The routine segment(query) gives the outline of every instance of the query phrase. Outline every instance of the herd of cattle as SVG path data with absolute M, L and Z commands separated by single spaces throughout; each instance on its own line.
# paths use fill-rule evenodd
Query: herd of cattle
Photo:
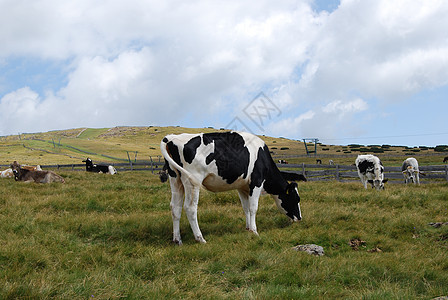
M 305 176 L 280 171 L 271 156 L 268 148 L 262 140 L 254 135 L 242 132 L 222 132 L 214 133 L 168 135 L 161 141 L 160 149 L 165 160 L 165 165 L 160 175 L 162 182 L 169 180 L 171 188 L 171 205 L 173 224 L 173 243 L 182 244 L 179 225 L 182 209 L 184 209 L 196 240 L 201 243 L 206 243 L 198 226 L 197 213 L 199 194 L 201 188 L 214 192 L 237 190 L 246 218 L 246 229 L 258 235 L 255 220 L 259 198 L 262 193 L 267 193 L 271 195 L 280 211 L 286 215 L 293 221 L 301 220 L 300 199 L 296 181 L 302 180 L 306 182 Z M 373 155 L 359 155 L 355 162 L 361 181 L 366 189 L 368 183 L 377 189 L 384 189 L 384 168 L 379 158 Z M 409 158 L 403 162 L 402 171 L 406 182 L 419 183 L 419 169 L 417 159 Z M 278 164 L 288 164 L 283 160 L 279 160 Z
M 274 200 L 279 210 L 293 221 L 301 221 L 300 198 L 296 181 L 307 181 L 304 176 L 295 173 L 280 171 L 271 156 L 267 145 L 258 137 L 249 133 L 232 131 L 227 132 L 192 134 L 168 135 L 161 141 L 160 148 L 166 163 L 159 175 L 162 182 L 169 180 L 171 189 L 171 206 L 173 225 L 173 241 L 177 244 L 182 244 L 180 232 L 180 221 L 182 209 L 184 209 L 196 240 L 201 243 L 206 242 L 199 228 L 197 217 L 199 194 L 201 188 L 214 192 L 237 190 L 246 218 L 246 229 L 258 235 L 255 219 L 260 195 L 264 193 L 270 194 Z M 384 183 L 388 181 L 384 177 L 384 168 L 379 158 L 373 155 L 358 155 L 355 162 L 360 180 L 366 189 L 368 184 L 379 190 L 384 188 Z M 37 167 L 22 166 L 15 161 L 11 164 L 10 168 L 1 172 L 1 177 L 14 177 L 16 181 L 44 183 L 57 182 L 66 182 L 62 177 L 51 171 L 44 171 Z M 419 171 L 418 161 L 414 158 L 407 158 L 402 165 L 402 172 L 406 183 L 419 184 L 419 175 L 424 173 Z M 115 174 L 117 172 L 113 166 L 93 164 L 92 159 L 88 158 L 82 162 L 86 162 L 86 171 L 91 172 Z M 288 163 L 283 160 L 278 163 Z
M 0 172 L 0 178 L 10 178 L 14 177 L 15 181 L 19 181 L 41 183 L 49 183 L 56 182 L 65 183 L 64 178 L 52 171 L 42 170 L 39 165 L 35 166 L 20 165 L 17 161 L 14 161 L 9 168 Z M 116 174 L 117 172 L 113 166 L 109 165 L 100 165 L 94 164 L 90 158 L 88 158 L 84 161 L 86 164 L 86 171 L 90 172 Z

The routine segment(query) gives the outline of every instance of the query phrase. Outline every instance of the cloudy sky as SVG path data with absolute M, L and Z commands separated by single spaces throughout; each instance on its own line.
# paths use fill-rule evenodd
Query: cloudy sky
M 144 126 L 148 125 L 198 127 L 232 128 L 262 134 L 295 139 L 316 138 L 326 144 L 386 144 L 415 146 L 448 144 L 448 17 L 448 0 L 326 0 L 244 1 L 236 0 L 154 1 L 130 0 L 126 1 L 56 0 L 0 0 L 0 136 L 4 135 L 83 127 Z

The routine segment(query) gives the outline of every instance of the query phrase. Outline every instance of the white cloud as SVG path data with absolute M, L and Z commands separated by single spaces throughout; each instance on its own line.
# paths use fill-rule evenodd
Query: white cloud
M 444 1 L 382 1 L 372 0 L 360 1 L 348 0 L 342 2 L 338 9 L 325 20 L 314 46 L 315 50 L 312 54 L 300 82 L 304 92 L 318 100 L 327 101 L 332 98 L 346 99 L 354 89 L 364 98 L 376 97 L 387 101 L 398 100 L 429 87 L 437 87 L 447 84 L 448 72 L 448 40 L 446 34 L 441 28 L 448 27 L 448 19 L 444 17 L 448 11 L 448 3 Z
M 281 136 L 292 137 L 296 136 L 317 137 L 322 137 L 331 138 L 342 132 L 346 133 L 349 132 L 353 133 L 357 131 L 357 124 L 354 120 L 358 113 L 368 110 L 368 104 L 363 100 L 358 98 L 347 102 L 339 100 L 333 101 L 324 106 L 320 107 L 316 106 L 313 110 L 310 110 L 296 117 L 288 118 L 270 124 L 268 131 L 274 134 L 274 136 Z
M 286 128 L 294 135 L 311 135 L 324 132 L 334 136 L 346 130 L 347 122 L 365 110 L 373 99 L 380 99 L 385 110 L 391 102 L 398 101 L 416 93 L 448 84 L 448 38 L 443 28 L 448 28 L 448 2 L 441 0 L 390 1 L 386 0 L 344 0 L 332 13 L 312 11 L 313 0 L 257 1 L 198 1 L 181 3 L 177 1 L 77 1 L 37 0 L 30 3 L 19 1 L 0 1 L 0 65 L 12 68 L 10 58 L 49 61 L 65 67 L 62 87 L 42 95 L 27 82 L 8 89 L 7 81 L 0 77 L 1 91 L 6 91 L 0 97 L 1 134 L 28 131 L 49 129 L 38 118 L 51 118 L 55 127 L 173 124 L 189 119 L 195 121 L 185 126 L 198 126 L 205 122 L 218 127 L 225 125 L 257 94 L 262 91 L 274 100 L 283 113 L 270 127 L 281 136 Z M 18 112 L 27 113 L 29 126 L 5 121 Z
M 368 104 L 363 100 L 358 98 L 349 102 L 344 102 L 340 100 L 333 101 L 322 108 L 322 112 L 328 114 L 333 114 L 338 115 L 343 118 L 346 114 L 350 114 L 355 113 L 366 110 L 368 108 Z

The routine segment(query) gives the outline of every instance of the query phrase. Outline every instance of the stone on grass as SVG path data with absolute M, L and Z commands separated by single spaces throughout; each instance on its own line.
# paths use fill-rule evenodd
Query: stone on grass
M 298 245 L 294 247 L 292 247 L 293 250 L 298 251 L 303 251 L 311 255 L 315 255 L 320 256 L 324 255 L 324 250 L 321 246 L 313 244 L 308 244 L 304 245 Z

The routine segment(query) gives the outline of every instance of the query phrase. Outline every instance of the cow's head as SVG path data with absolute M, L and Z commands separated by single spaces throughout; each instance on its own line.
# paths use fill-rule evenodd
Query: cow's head
M 416 173 L 420 172 L 417 170 L 415 170 L 413 166 L 409 166 L 405 169 L 407 170 L 402 171 L 402 172 L 410 181 L 411 179 L 414 184 L 415 180 Z
M 21 168 L 20 164 L 16 161 L 14 161 L 10 166 L 13 172 L 15 180 L 17 180 L 19 178 L 20 174 Z
M 86 158 L 88 159 L 81 161 L 84 162 L 87 164 L 85 165 L 93 165 L 93 163 L 91 159 L 90 158 Z
M 384 183 L 385 183 L 389 180 L 387 179 L 378 179 L 374 180 L 368 180 L 368 181 L 372 186 L 373 187 L 378 190 L 380 190 L 384 189 Z
M 302 219 L 300 207 L 300 198 L 297 187 L 297 183 L 293 182 L 288 184 L 286 188 L 276 199 L 277 206 L 280 210 L 294 221 L 298 221 Z

